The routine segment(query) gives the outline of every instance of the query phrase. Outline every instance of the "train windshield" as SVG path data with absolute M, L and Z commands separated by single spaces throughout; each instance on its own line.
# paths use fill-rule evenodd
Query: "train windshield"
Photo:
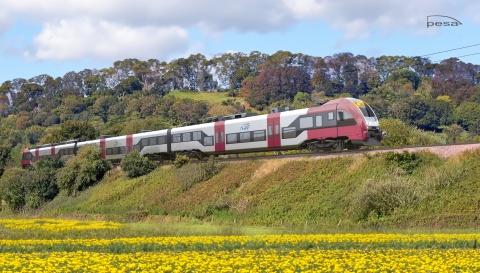
M 361 111 L 365 117 L 375 117 L 375 115 L 373 111 L 370 106 L 362 101 L 356 101 L 355 104 Z

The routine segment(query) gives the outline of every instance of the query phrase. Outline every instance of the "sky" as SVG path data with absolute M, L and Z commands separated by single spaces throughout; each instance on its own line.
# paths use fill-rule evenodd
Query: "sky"
M 99 69 L 112 67 L 115 61 L 133 58 L 144 61 L 151 59 L 168 62 L 200 53 L 208 58 L 226 53 L 259 51 L 270 55 L 280 50 L 320 57 L 332 56 L 337 53 L 348 52 L 370 58 L 384 55 L 425 56 L 435 63 L 454 56 L 467 63 L 480 64 L 480 0 L 448 0 L 236 0 L 135 0 L 0 0 L 0 83 L 18 78 L 29 79 L 38 75 L 47 74 L 55 78 L 62 77 L 69 72 L 77 72 L 87 69 Z

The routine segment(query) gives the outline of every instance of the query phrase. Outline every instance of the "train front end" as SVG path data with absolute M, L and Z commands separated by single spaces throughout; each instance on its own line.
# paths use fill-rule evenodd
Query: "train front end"
M 364 120 L 364 124 L 362 124 L 363 138 L 362 143 L 357 143 L 366 146 L 381 146 L 381 142 L 383 138 L 387 135 L 385 131 L 381 130 L 380 127 L 379 121 L 371 107 L 368 104 L 361 100 L 353 98 L 348 98 L 358 109 L 362 113 Z

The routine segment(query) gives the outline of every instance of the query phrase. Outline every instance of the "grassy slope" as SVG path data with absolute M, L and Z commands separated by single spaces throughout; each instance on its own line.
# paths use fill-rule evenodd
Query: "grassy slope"
M 199 183 L 186 190 L 180 180 L 182 170 L 167 165 L 142 178 L 128 179 L 119 171 L 112 171 L 107 179 L 75 197 L 58 197 L 43 208 L 44 215 L 73 214 L 99 214 L 126 217 L 147 212 L 152 217 L 181 219 L 220 223 L 233 223 L 249 225 L 300 226 L 307 224 L 311 226 L 355 228 L 361 226 L 381 225 L 403 227 L 476 227 L 479 223 L 477 216 L 479 211 L 480 193 L 478 182 L 480 175 L 479 151 L 446 159 L 429 154 L 419 154 L 420 161 L 409 174 L 404 171 L 405 166 L 387 161 L 385 155 L 369 157 L 362 155 L 328 159 L 252 161 L 227 164 L 220 173 L 207 181 Z M 363 213 L 377 208 L 386 210 L 382 213 Z M 377 200 L 377 207 L 365 207 L 372 200 Z M 384 206 L 375 196 L 389 201 Z

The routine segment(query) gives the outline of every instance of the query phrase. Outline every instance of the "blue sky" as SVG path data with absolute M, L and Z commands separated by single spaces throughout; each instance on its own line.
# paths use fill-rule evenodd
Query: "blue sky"
M 134 2 L 125 0 L 60 0 L 2 0 L 0 4 L 0 83 L 17 78 L 27 79 L 42 74 L 60 77 L 71 71 L 77 72 L 86 69 L 98 69 L 112 67 L 115 61 L 131 58 L 142 60 L 155 59 L 166 61 L 201 53 L 208 57 L 229 52 L 245 52 L 258 51 L 272 55 L 279 50 L 324 57 L 343 52 L 348 52 L 373 57 L 388 55 L 420 56 L 447 50 L 470 46 L 463 49 L 427 56 L 433 61 L 440 61 L 446 58 L 477 54 L 459 58 L 465 62 L 480 64 L 480 1 L 418 0 L 395 1 L 391 0 L 248 0 L 236 1 L 214 0 L 138 0 Z M 439 26 L 427 27 L 428 15 L 442 15 L 454 18 L 463 23 L 458 26 Z M 430 17 L 430 21 L 449 22 L 454 20 L 444 17 Z

